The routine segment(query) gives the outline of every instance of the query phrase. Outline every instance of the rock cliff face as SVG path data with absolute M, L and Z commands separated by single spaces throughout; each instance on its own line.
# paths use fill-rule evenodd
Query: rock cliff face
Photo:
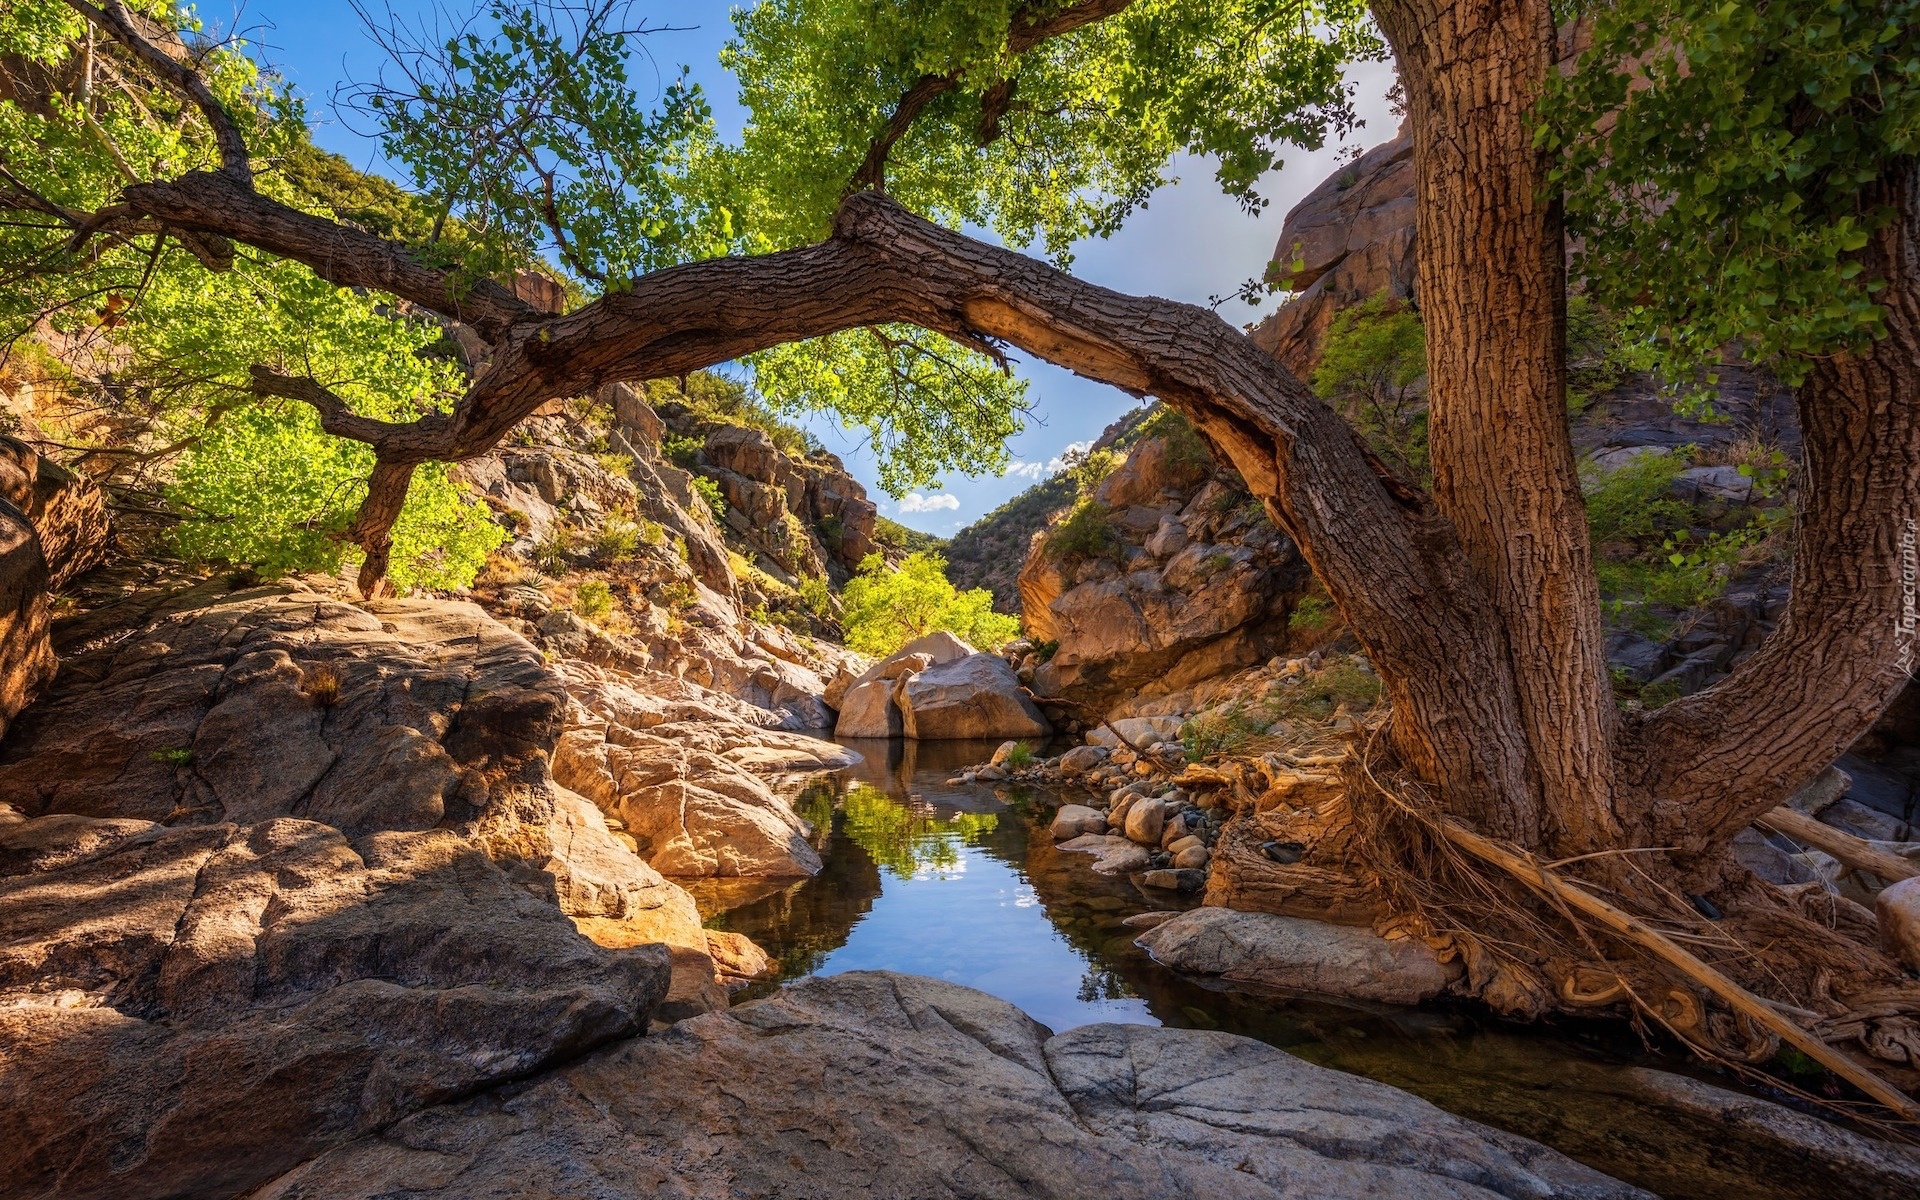
M 1023 623 L 1030 638 L 1051 650 L 1022 667 L 1037 694 L 1118 716 L 1130 715 L 1142 705 L 1265 660 L 1295 641 L 1287 626 L 1290 613 L 1311 583 L 1310 572 L 1289 539 L 1275 528 L 1230 470 L 1217 467 L 1186 424 L 1170 413 L 1152 423 L 1121 465 L 1094 489 L 1088 501 L 1035 537 L 1019 577 Z
M 1018 614 L 1022 606 L 1018 578 L 1034 536 L 1075 502 L 1075 482 L 1065 471 L 1027 489 L 991 513 L 956 533 L 942 550 L 949 563 L 948 577 L 961 589 L 984 587 L 992 593 L 996 611 Z M 1151 405 L 1131 410 L 1107 427 L 1088 449 L 1088 454 L 1126 450 L 1138 439 L 1140 426 L 1156 411 Z
M 790 586 L 802 579 L 828 576 L 842 584 L 877 547 L 874 538 L 878 510 L 836 457 L 822 452 L 799 458 L 782 452 L 765 431 L 749 426 L 703 423 L 689 409 L 669 403 L 662 414 L 671 432 L 701 439 L 696 460 L 700 473 L 716 482 L 728 505 L 725 526 L 761 559 L 781 571 Z
M 1253 331 L 1254 341 L 1303 378 L 1318 364 L 1323 337 L 1338 310 L 1383 292 L 1398 300 L 1412 300 L 1417 281 L 1414 180 L 1411 139 L 1401 134 L 1334 173 L 1288 213 L 1275 249 L 1272 270 L 1292 289 L 1293 297 Z
M 766 589 L 788 586 L 770 572 L 787 568 L 738 541 L 685 471 L 661 453 L 672 429 L 637 390 L 618 383 L 603 390 L 590 414 L 558 411 L 531 419 L 511 444 L 462 468 L 466 477 L 515 535 L 499 563 L 475 588 L 479 600 L 524 635 L 557 654 L 612 669 L 663 673 L 767 711 L 767 721 L 793 729 L 822 729 L 833 720 L 819 697 L 846 652 L 765 619 Z M 842 513 L 842 546 L 863 549 L 871 535 L 873 510 L 856 483 L 821 463 L 796 464 L 756 429 L 720 424 L 707 435 L 722 457 L 741 470 L 702 466 L 731 481 L 740 502 L 757 506 L 753 520 L 778 529 L 810 529 L 784 505 L 803 502 L 811 513 Z M 791 582 L 827 578 L 818 543 L 809 534 L 788 543 Z

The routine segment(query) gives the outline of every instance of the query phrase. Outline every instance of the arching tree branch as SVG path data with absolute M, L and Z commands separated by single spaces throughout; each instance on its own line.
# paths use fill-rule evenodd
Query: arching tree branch
M 143 34 L 121 0 L 107 0 L 99 7 L 82 0 L 67 0 L 68 5 L 90 22 L 110 34 L 161 80 L 188 98 L 198 108 L 213 133 L 222 164 L 220 173 L 240 185 L 251 185 L 253 178 L 250 156 L 240 130 L 199 73 L 185 63 L 177 61 Z

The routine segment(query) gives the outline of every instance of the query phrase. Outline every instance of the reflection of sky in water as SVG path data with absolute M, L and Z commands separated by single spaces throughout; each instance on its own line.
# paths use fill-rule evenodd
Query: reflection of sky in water
M 1013 868 L 952 833 L 931 835 L 948 843 L 936 856 L 942 865 L 921 867 L 906 878 L 890 875 L 870 911 L 857 921 L 844 945 L 828 954 L 817 973 L 880 969 L 927 975 L 974 987 L 1009 1001 L 1055 1031 L 1099 1021 L 1158 1024 L 1141 998 L 1107 998 L 1120 989 L 1054 929 L 1031 886 Z

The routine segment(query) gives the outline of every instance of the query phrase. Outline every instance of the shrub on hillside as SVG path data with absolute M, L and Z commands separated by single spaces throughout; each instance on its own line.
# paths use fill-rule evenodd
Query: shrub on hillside
M 1383 294 L 1338 312 L 1329 328 L 1321 361 L 1312 378 L 1313 389 L 1353 425 L 1374 452 L 1406 479 L 1424 486 L 1430 482 L 1424 380 L 1426 369 L 1424 329 L 1419 313 Z
M 957 590 L 947 578 L 945 560 L 935 553 L 913 553 L 891 569 L 879 555 L 869 555 L 862 563 L 860 573 L 844 588 L 842 622 L 850 648 L 879 657 L 890 654 L 916 638 L 942 629 L 982 649 L 998 646 L 1019 636 L 1018 618 L 992 611 L 992 595 L 984 589 Z

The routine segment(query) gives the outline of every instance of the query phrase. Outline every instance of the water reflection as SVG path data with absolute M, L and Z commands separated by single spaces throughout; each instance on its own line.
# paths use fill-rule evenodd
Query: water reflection
M 1637 1065 L 1691 1072 L 1689 1063 L 1650 1055 L 1618 1025 L 1585 1024 L 1523 1030 L 1456 1012 L 1408 1010 L 1215 989 L 1159 968 L 1136 946 L 1126 916 L 1170 904 L 1164 892 L 1149 898 L 1127 880 L 1095 876 L 1084 856 L 1063 854 L 1034 820 L 1037 799 L 1016 789 L 945 785 L 944 779 L 992 754 L 993 743 L 851 743 L 867 761 L 811 786 L 796 805 L 815 826 L 826 869 L 804 881 L 704 881 L 693 887 L 711 926 L 744 932 L 774 955 L 784 979 L 860 969 L 890 969 L 948 979 L 1005 998 L 1056 1031 L 1099 1020 L 1231 1031 L 1282 1047 L 1308 1060 L 1394 1084 L 1451 1111 L 1545 1142 L 1582 1161 L 1665 1196 L 1701 1200 L 1858 1194 L 1819 1176 L 1819 1166 L 1738 1140 L 1712 1119 L 1657 1105 L 1634 1082 Z M 779 984 L 767 980 L 739 997 L 766 995 Z

